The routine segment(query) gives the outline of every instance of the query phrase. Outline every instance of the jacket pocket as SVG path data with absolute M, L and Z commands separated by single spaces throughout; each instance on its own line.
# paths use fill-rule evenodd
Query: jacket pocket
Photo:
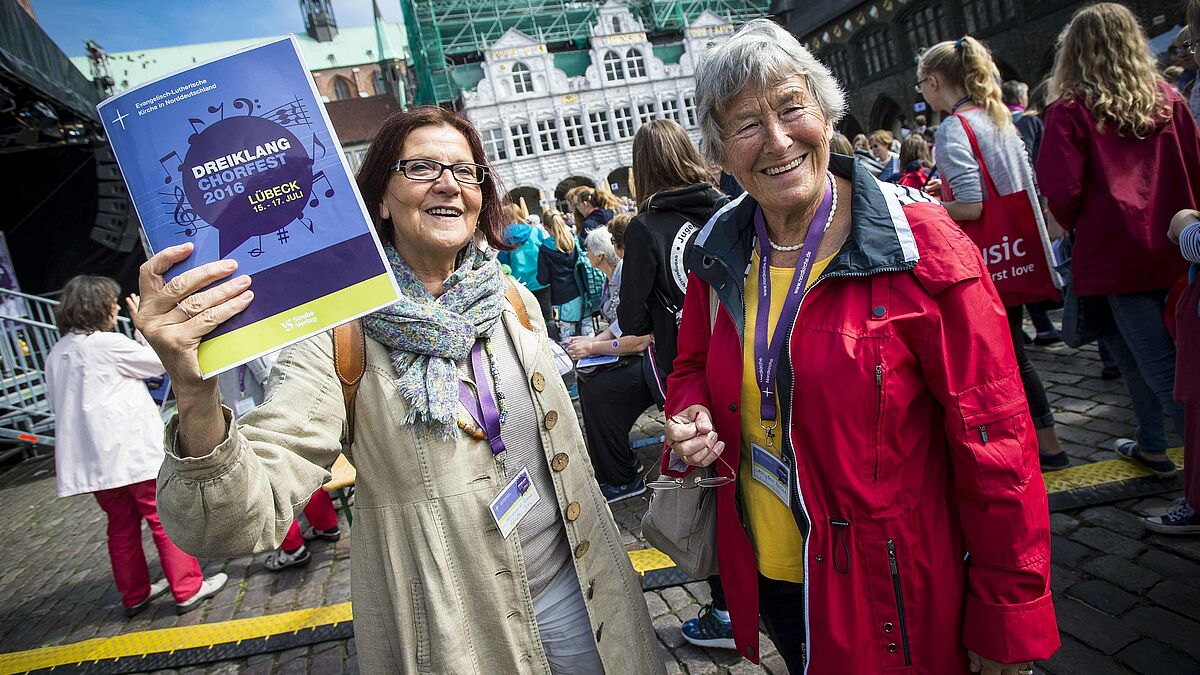
M 910 636 L 913 604 L 904 602 L 906 589 L 911 594 L 911 588 L 906 586 L 903 580 L 904 562 L 902 550 L 895 539 L 876 539 L 864 540 L 860 538 L 859 542 L 864 564 L 860 568 L 865 579 L 871 604 L 873 620 L 868 636 L 872 648 L 877 655 L 880 670 L 909 669 L 913 664 Z
M 417 668 L 418 672 L 427 673 L 432 673 L 431 664 L 428 619 L 425 595 L 422 582 L 418 580 L 411 580 L 410 585 L 410 597 L 412 608 L 412 623 L 414 627 L 416 645 L 415 649 Z
M 962 439 L 966 453 L 955 460 L 958 465 L 963 459 L 967 463 L 965 475 L 975 477 L 981 487 L 985 489 L 1005 488 L 1014 485 L 1025 486 L 1032 474 L 1032 450 L 1027 448 L 1030 417 L 1019 373 L 1007 378 L 975 387 L 958 394 L 958 406 L 962 421 Z

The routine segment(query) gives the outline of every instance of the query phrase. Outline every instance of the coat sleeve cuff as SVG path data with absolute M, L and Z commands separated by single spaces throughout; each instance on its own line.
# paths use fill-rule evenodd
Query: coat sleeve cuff
M 995 604 L 986 602 L 968 594 L 966 603 L 963 633 L 963 641 L 966 647 L 986 658 L 1007 664 L 1044 660 L 1050 657 L 1060 645 L 1060 641 L 1052 598 L 1050 592 L 1035 600 L 1019 604 Z
M 170 420 L 166 426 L 164 433 L 165 456 L 163 468 L 168 472 L 189 480 L 201 481 L 214 479 L 226 474 L 236 462 L 241 452 L 236 436 L 236 425 L 233 421 L 233 412 L 222 404 L 222 413 L 225 421 L 226 431 L 225 439 L 208 454 L 198 457 L 184 457 L 179 454 L 179 443 L 178 432 L 179 418 L 177 412 Z

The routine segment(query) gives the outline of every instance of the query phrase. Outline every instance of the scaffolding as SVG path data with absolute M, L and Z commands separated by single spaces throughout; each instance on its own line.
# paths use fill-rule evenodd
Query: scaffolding
M 507 31 L 514 28 L 555 49 L 582 49 L 586 47 L 601 2 L 574 2 L 562 0 L 400 0 L 408 32 L 412 63 L 416 76 L 416 102 L 424 104 L 452 105 L 463 89 L 478 82 L 484 51 Z M 710 11 L 737 24 L 766 15 L 770 0 L 630 0 L 626 3 L 652 36 L 679 32 L 704 12 Z

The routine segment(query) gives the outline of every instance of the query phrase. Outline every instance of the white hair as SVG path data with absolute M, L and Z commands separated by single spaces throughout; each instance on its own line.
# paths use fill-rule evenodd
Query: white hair
M 616 265 L 620 259 L 614 247 L 610 231 L 605 227 L 600 227 L 590 232 L 587 236 L 585 242 L 585 248 L 588 253 L 602 259 L 611 265 Z
M 768 19 L 756 19 L 746 24 L 728 40 L 701 55 L 695 74 L 696 89 L 695 93 L 702 141 L 701 148 L 706 160 L 719 164 L 724 158 L 724 145 L 716 113 L 728 109 L 736 97 L 748 86 L 763 90 L 792 75 L 804 76 L 827 122 L 834 125 L 846 112 L 846 99 L 841 86 L 828 67 L 823 64 L 789 32 Z

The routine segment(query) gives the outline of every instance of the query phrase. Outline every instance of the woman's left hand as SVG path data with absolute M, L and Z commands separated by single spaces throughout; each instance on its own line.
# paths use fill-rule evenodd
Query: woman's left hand
M 1012 664 L 1004 664 L 982 657 L 973 651 L 968 650 L 970 672 L 985 675 L 1032 675 L 1032 662 L 1027 662 Z

